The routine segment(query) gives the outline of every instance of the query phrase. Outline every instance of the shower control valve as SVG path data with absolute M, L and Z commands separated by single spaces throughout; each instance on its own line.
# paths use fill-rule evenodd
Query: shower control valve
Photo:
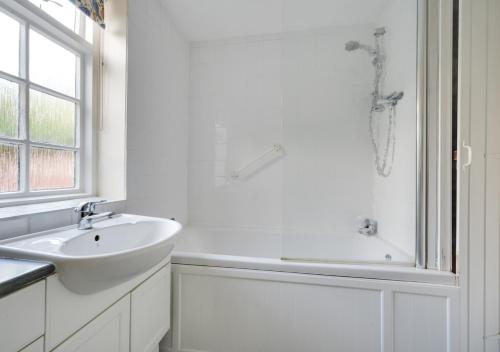
M 370 218 L 364 217 L 359 217 L 358 220 L 359 221 L 358 226 L 358 233 L 367 236 L 372 236 L 377 234 L 378 226 L 378 224 L 376 220 Z

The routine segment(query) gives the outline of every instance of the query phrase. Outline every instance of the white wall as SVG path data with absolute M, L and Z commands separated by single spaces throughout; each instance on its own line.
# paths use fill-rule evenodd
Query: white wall
M 127 135 L 127 201 L 115 203 L 99 207 L 99 211 L 109 210 L 165 217 L 175 217 L 183 222 L 187 222 L 187 142 L 189 66 L 189 46 L 173 26 L 168 17 L 162 1 L 158 0 L 141 1 L 137 0 L 129 0 L 128 5 L 128 32 Z M 47 206 L 38 206 L 39 212 L 32 215 L 19 215 L 12 219 L 0 220 L 0 239 L 7 238 L 73 224 L 78 220 L 71 207 L 76 205 L 77 201 Z M 111 153 L 120 154 L 124 146 L 115 144 L 116 151 L 102 153 L 106 161 Z M 110 117 L 105 115 L 103 133 L 107 133 L 106 128 L 112 128 L 107 124 Z M 23 209 L 11 210 L 18 213 Z M 113 180 L 107 179 L 108 185 Z M 65 210 L 49 210 L 59 208 Z M 4 209 L 0 217 L 5 215 Z
M 328 245 L 334 245 L 336 235 L 356 234 L 357 218 L 363 216 L 375 218 L 379 224 L 381 237 L 413 256 L 415 245 L 416 130 L 416 7 L 404 2 L 391 1 L 380 17 L 379 24 L 387 27 L 386 43 L 388 59 L 385 91 L 403 90 L 406 96 L 398 106 L 397 150 L 393 174 L 385 180 L 376 175 L 368 130 L 368 117 L 374 72 L 368 55 L 363 51 L 346 52 L 343 45 L 350 39 L 373 45 L 373 30 L 376 25 L 342 26 L 283 35 L 245 37 L 223 41 L 197 43 L 191 50 L 191 96 L 189 174 L 189 211 L 191 224 L 220 227 L 242 227 L 281 231 L 283 235 L 283 256 L 328 259 Z M 231 172 L 273 146 L 276 142 L 284 144 L 285 154 L 272 156 L 238 180 L 230 179 Z M 288 18 L 284 9 L 284 22 Z
M 11 238 L 23 235 L 75 224 L 78 220 L 78 216 L 72 209 L 84 200 L 78 199 L 75 200 L 63 201 L 46 204 L 22 206 L 11 208 L 4 208 L 0 209 L 0 240 Z M 125 206 L 125 201 L 118 201 L 102 205 L 98 205 L 98 212 L 113 211 L 119 213 L 124 212 Z M 86 201 L 91 199 L 84 199 Z
M 345 45 L 346 41 L 357 40 L 366 43 L 370 39 L 371 25 L 357 26 L 343 26 L 298 34 L 285 38 L 283 51 L 284 139 L 287 155 L 283 163 L 284 170 L 283 181 L 283 255 L 291 258 L 332 259 L 330 249 L 341 235 L 361 236 L 357 234 L 358 217 L 372 217 L 372 194 L 373 182 L 370 145 L 367 124 L 367 113 L 370 107 L 371 82 L 373 76 L 369 57 L 364 51 L 346 52 Z
M 355 26 L 275 36 L 248 37 L 222 42 L 207 42 L 193 46 L 191 58 L 191 94 L 189 184 L 190 224 L 225 227 L 247 227 L 285 232 L 283 253 L 309 257 L 328 257 L 328 253 L 322 253 L 325 237 L 356 233 L 357 216 L 371 216 L 372 192 L 371 150 L 368 137 L 367 120 L 370 98 L 371 68 L 368 55 L 347 53 L 344 48 L 345 42 L 354 38 L 370 40 L 371 26 Z M 272 147 L 276 143 L 283 143 L 285 152 L 271 157 L 235 181 L 230 176 L 233 171 Z
M 282 165 L 279 161 L 266 167 L 251 177 L 236 181 L 230 178 L 231 171 L 238 168 L 273 146 L 273 143 L 282 143 L 281 78 L 281 46 L 279 40 L 251 40 L 225 44 L 204 45 L 192 48 L 191 67 L 191 90 L 189 198 L 190 223 L 213 226 L 236 227 L 279 228 L 281 224 L 282 194 Z
M 347 26 L 371 23 L 388 0 L 247 0 L 165 0 L 167 8 L 172 18 L 182 32 L 192 41 L 210 41 L 240 37 L 273 34 L 285 32 L 294 32 L 334 26 Z
M 390 176 L 386 178 L 377 175 L 374 165 L 372 168 L 374 177 L 373 200 L 374 217 L 378 220 L 380 236 L 411 255 L 415 254 L 416 204 L 416 84 L 417 73 L 415 69 L 417 65 L 417 2 L 413 0 L 389 0 L 376 23 L 377 27 L 385 27 L 387 32 L 384 37 L 387 58 L 384 94 L 389 94 L 395 91 L 404 91 L 404 96 L 397 106 L 396 127 L 396 150 L 393 170 Z M 383 146 L 385 136 L 378 142 Z M 387 120 L 383 120 L 383 126 L 387 126 Z
M 94 33 L 94 37 L 100 36 L 100 57 L 94 57 L 95 70 L 101 75 L 101 82 L 95 82 L 94 87 L 99 87 L 93 95 L 100 98 L 94 101 L 93 111 L 96 115 L 94 121 L 99 121 L 92 126 L 97 130 L 96 136 L 97 148 L 92 149 L 99 151 L 95 154 L 97 169 L 95 173 L 97 178 L 95 190 L 99 196 L 112 200 L 125 199 L 126 195 L 126 128 L 127 118 L 126 114 L 127 86 L 127 0 L 111 0 L 106 2 L 106 30 Z
M 164 217 L 174 217 L 183 222 L 187 220 L 187 127 L 188 103 L 189 46 L 172 24 L 161 0 L 130 0 L 128 16 L 128 64 L 127 179 L 127 212 Z

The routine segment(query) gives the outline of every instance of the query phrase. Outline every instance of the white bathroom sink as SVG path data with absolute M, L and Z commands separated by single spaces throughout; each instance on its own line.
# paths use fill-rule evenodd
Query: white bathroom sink
M 74 226 L 57 229 L 20 237 L 9 240 L 0 241 L 0 256 L 47 261 L 54 263 L 60 279 L 69 290 L 81 294 L 88 294 L 100 291 L 116 285 L 148 270 L 160 262 L 170 254 L 174 247 L 176 237 L 182 227 L 178 222 L 165 219 L 124 214 L 120 214 L 110 219 L 94 223 L 93 229 L 87 230 L 79 230 Z

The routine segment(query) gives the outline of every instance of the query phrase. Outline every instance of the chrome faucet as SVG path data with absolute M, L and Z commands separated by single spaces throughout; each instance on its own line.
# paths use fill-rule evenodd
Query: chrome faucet
M 90 201 L 81 203 L 73 210 L 79 214 L 78 229 L 83 230 L 92 229 L 94 222 L 100 220 L 110 218 L 114 216 L 116 212 L 95 213 L 96 205 L 102 203 L 106 202 L 106 200 L 94 201 L 96 202 Z

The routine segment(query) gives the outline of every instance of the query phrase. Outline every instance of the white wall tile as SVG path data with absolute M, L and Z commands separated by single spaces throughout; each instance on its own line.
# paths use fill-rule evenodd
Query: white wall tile
M 387 73 L 385 83 L 385 94 L 395 91 L 404 91 L 404 96 L 397 107 L 396 124 L 396 155 L 392 173 L 388 178 L 379 177 L 374 171 L 374 217 L 378 220 L 380 236 L 389 241 L 402 250 L 413 256 L 415 252 L 416 220 L 416 107 L 416 71 L 408 68 L 417 67 L 417 53 L 416 49 L 417 33 L 416 2 L 390 0 L 382 13 L 376 25 L 386 27 L 385 41 L 387 60 Z
M 191 222 L 208 225 L 231 226 L 272 227 L 281 226 L 281 188 L 277 187 L 281 178 L 281 165 L 274 163 L 265 166 L 262 170 L 239 181 L 232 180 L 230 176 L 232 172 L 282 140 L 282 128 L 280 69 L 281 46 L 279 41 L 258 41 L 256 42 L 237 42 L 232 45 L 222 45 L 194 47 L 191 54 L 191 93 L 189 198 Z
M 373 163 L 373 153 L 368 130 L 370 102 L 374 74 L 370 59 L 364 52 L 345 52 L 344 44 L 353 39 L 371 45 L 373 41 L 373 25 L 356 25 L 290 34 L 281 39 L 257 38 L 236 40 L 226 43 L 205 43 L 192 47 L 191 54 L 189 185 L 189 209 L 191 224 L 232 227 L 279 228 L 283 230 L 286 253 L 286 233 L 312 235 L 307 254 L 313 259 L 315 251 L 324 253 L 323 239 L 327 236 L 356 235 L 358 217 L 372 217 L 379 221 L 382 236 L 411 255 L 414 247 L 415 126 L 415 80 L 398 80 L 398 75 L 415 78 L 415 72 L 407 68 L 415 66 L 415 40 L 411 40 L 412 32 L 402 30 L 395 39 L 387 43 L 389 56 L 407 46 L 413 48 L 389 60 L 388 90 L 405 90 L 405 102 L 399 110 L 397 155 L 392 178 L 385 180 L 377 179 Z M 232 172 L 276 144 L 283 143 L 285 154 L 255 168 L 247 177 L 236 181 L 230 178 Z M 407 24 L 400 18 L 393 24 L 381 18 L 381 24 L 398 32 L 400 27 L 412 27 L 412 20 L 406 16 Z M 390 4 L 388 12 L 393 11 L 394 4 Z M 406 13 L 414 13 L 406 6 Z
M 299 36 L 283 40 L 262 40 L 236 42 L 225 45 L 205 45 L 193 49 L 191 57 L 190 178 L 189 186 L 191 219 L 193 223 L 227 226 L 307 228 L 311 231 L 323 231 L 330 228 L 352 230 L 357 215 L 368 215 L 371 211 L 371 171 L 369 141 L 364 131 L 357 139 L 351 137 L 363 127 L 364 114 L 368 109 L 368 100 L 360 100 L 360 96 L 369 96 L 369 67 L 364 60 L 346 55 L 342 45 L 354 34 L 369 36 L 369 28 L 363 27 L 353 31 L 351 27 L 319 37 Z M 262 169 L 254 170 L 250 177 L 235 182 L 230 177 L 231 171 L 238 168 L 273 146 L 276 142 L 285 144 L 285 155 L 270 160 Z M 347 87 L 351 71 L 364 72 Z M 222 180 L 213 179 L 213 175 L 220 178 L 225 167 L 227 183 L 222 187 Z M 346 212 L 349 203 L 356 211 Z M 219 143 L 223 132 L 224 144 Z
M 36 214 L 29 217 L 29 233 L 39 232 L 51 229 L 70 225 L 74 223 L 76 219 L 75 219 L 73 210 L 66 210 L 62 211 Z
M 449 301 L 446 297 L 432 296 L 419 294 L 401 293 L 397 292 L 394 296 L 394 352 L 415 352 L 420 351 L 437 352 L 449 350 L 449 321 L 447 320 L 450 315 L 449 309 Z
M 29 224 L 28 217 L 24 216 L 22 217 L 10 220 L 0 220 L 0 240 L 14 237 L 26 234 L 29 232 Z
M 174 215 L 183 222 L 187 221 L 188 100 L 189 70 L 189 46 L 172 24 L 161 0 L 149 0 L 145 1 L 133 0 L 129 2 L 129 54 L 128 69 L 129 73 L 128 108 L 128 126 L 127 147 L 128 151 L 127 170 L 127 212 L 167 217 Z

